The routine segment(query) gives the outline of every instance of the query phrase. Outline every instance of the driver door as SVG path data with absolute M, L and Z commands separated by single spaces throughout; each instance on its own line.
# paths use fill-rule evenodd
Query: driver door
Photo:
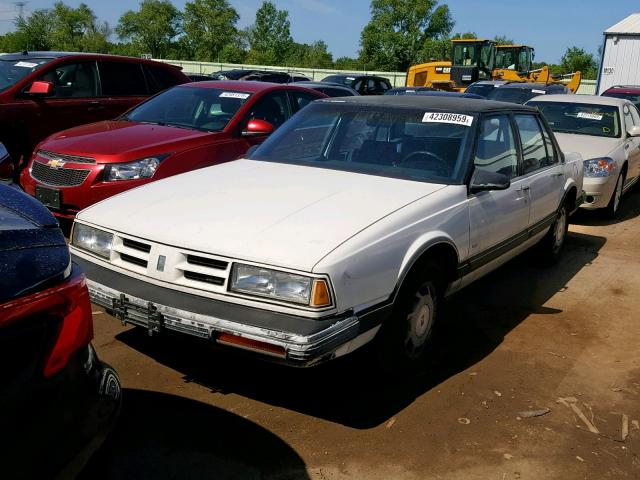
M 496 267 L 496 263 L 501 263 L 507 254 L 515 248 L 525 239 L 528 225 L 530 204 L 528 192 L 529 187 L 528 180 L 520 175 L 520 166 L 518 148 L 512 123 L 508 115 L 484 116 L 481 121 L 474 159 L 474 168 L 503 174 L 512 180 L 510 187 L 505 190 L 486 191 L 473 194 L 468 197 L 470 229 L 470 238 L 469 257 L 471 271 L 464 283 L 465 285 Z

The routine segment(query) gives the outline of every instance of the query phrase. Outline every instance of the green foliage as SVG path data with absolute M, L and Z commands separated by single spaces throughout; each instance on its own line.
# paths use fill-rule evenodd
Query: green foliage
M 183 23 L 184 38 L 191 47 L 194 59 L 202 61 L 218 61 L 224 48 L 228 45 L 234 43 L 238 33 L 236 27 L 239 16 L 236 10 L 231 6 L 227 0 L 195 0 L 185 4 Z M 229 54 L 228 48 L 225 54 Z
M 261 64 L 267 64 L 280 65 L 284 64 L 291 53 L 294 43 L 290 33 L 290 22 L 288 18 L 288 11 L 284 10 L 278 10 L 272 1 L 264 1 L 261 6 L 256 12 L 256 17 L 254 25 L 248 30 L 248 38 L 250 49 L 247 59 L 248 63 Z
M 454 24 L 450 11 L 446 4 L 438 5 L 437 0 L 371 0 L 371 20 L 365 27 L 361 35 L 361 46 L 360 59 L 366 65 L 367 69 L 404 71 L 413 64 L 424 50 L 427 42 L 448 36 Z
M 334 63 L 333 68 L 340 70 L 346 70 L 357 71 L 364 70 L 364 66 L 360 60 L 356 58 L 344 57 L 339 57 Z
M 333 58 L 325 42 L 321 41 L 317 41 L 312 44 L 304 44 L 294 43 L 290 48 L 288 56 L 285 63 L 286 66 L 306 68 L 321 68 L 330 69 L 334 67 Z
M 468 39 L 477 39 L 478 37 L 476 33 L 474 32 L 467 32 L 463 33 L 458 33 L 454 34 L 451 38 L 451 40 Z
M 109 50 L 108 39 L 111 33 L 108 24 L 104 23 L 100 24 L 92 10 L 86 4 L 81 3 L 78 8 L 69 7 L 62 2 L 56 2 L 51 12 L 51 42 L 57 49 L 67 51 L 85 51 L 105 53 Z
M 155 58 L 163 58 L 169 51 L 173 40 L 181 33 L 182 23 L 182 15 L 169 0 L 143 0 L 138 11 L 129 10 L 120 17 L 116 32 L 121 40 L 128 40 L 135 44 L 140 45 L 145 53 L 149 53 Z
M 502 35 L 496 35 L 493 40 L 497 45 L 515 45 L 514 40 Z
M 563 73 L 569 73 L 577 71 L 581 71 L 584 79 L 593 79 L 597 78 L 597 71 L 598 67 L 597 62 L 593 54 L 587 52 L 583 49 L 575 46 L 568 48 L 563 56 L 562 55 L 560 66 Z
M 22 50 L 47 50 L 51 49 L 52 45 L 51 39 L 52 35 L 53 23 L 51 20 L 51 11 L 46 9 L 35 10 L 28 18 L 19 18 L 15 20 L 16 31 L 13 40 L 18 49 L 8 51 Z

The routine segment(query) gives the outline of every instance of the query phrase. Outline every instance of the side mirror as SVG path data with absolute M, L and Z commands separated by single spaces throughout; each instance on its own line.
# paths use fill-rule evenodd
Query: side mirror
M 476 168 L 472 176 L 470 184 L 470 193 L 476 193 L 484 191 L 505 190 L 510 187 L 510 179 L 505 175 Z
M 53 83 L 44 81 L 34 81 L 26 92 L 28 95 L 44 97 L 51 96 L 55 93 L 55 89 Z
M 12 183 L 14 176 L 14 166 L 11 157 L 8 152 L 5 146 L 0 142 L 0 183 Z
M 267 136 L 271 134 L 275 129 L 273 125 L 267 121 L 259 119 L 250 120 L 245 128 L 242 132 L 242 137 L 254 137 Z
M 628 136 L 631 137 L 640 137 L 640 126 L 633 126 L 629 129 L 628 133 Z

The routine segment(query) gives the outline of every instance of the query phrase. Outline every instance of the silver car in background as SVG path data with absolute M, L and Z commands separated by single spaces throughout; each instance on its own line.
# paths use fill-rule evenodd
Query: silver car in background
M 566 152 L 579 152 L 584 159 L 584 178 L 585 202 L 581 207 L 587 209 L 603 209 L 608 217 L 615 218 L 619 211 L 622 195 L 636 183 L 640 175 L 640 114 L 632 102 L 623 99 L 586 95 L 555 95 L 547 97 L 537 97 L 529 101 L 526 105 L 538 107 L 542 112 L 553 130 L 562 150 Z

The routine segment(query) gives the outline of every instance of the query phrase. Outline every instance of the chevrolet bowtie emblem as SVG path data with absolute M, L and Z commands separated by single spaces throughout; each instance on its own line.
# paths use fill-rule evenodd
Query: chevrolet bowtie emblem
M 67 163 L 59 159 L 52 159 L 47 162 L 47 166 L 57 169 L 61 168 Z

